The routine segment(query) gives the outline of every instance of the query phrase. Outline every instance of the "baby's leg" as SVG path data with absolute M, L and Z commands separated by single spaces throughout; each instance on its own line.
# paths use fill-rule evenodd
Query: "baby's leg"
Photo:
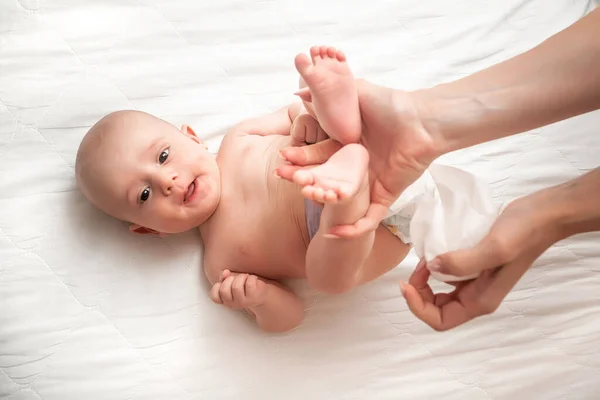
M 353 75 L 346 61 L 344 54 L 332 47 L 321 46 L 310 48 L 311 60 L 304 54 L 299 54 L 295 60 L 296 68 L 308 86 L 311 98 L 307 98 L 308 92 L 304 91 L 303 99 L 312 102 L 315 116 L 325 131 L 330 137 L 343 144 L 356 143 L 360 140 L 362 126 L 357 91 Z
M 296 61 L 297 69 L 301 71 L 300 84 L 300 96 L 308 113 L 316 119 L 319 125 L 325 132 L 329 136 L 343 144 L 350 143 L 344 135 L 348 132 L 360 139 L 361 127 L 360 112 L 358 108 L 358 98 L 354 79 L 342 53 L 334 49 L 323 46 L 311 48 L 314 64 L 303 67 L 303 63 L 311 64 L 310 60 L 303 54 L 297 56 Z M 307 198 L 321 202 L 336 203 L 347 198 L 348 194 L 354 191 L 357 183 L 357 177 L 350 174 L 351 170 L 346 167 L 353 163 L 353 153 L 342 149 L 320 166 L 309 170 L 298 171 L 293 177 L 294 182 L 305 187 L 303 192 Z M 308 130 L 304 125 L 296 124 L 295 131 Z M 328 132 L 341 132 L 341 135 L 333 135 Z M 291 136 L 301 136 L 296 132 Z
M 319 230 L 310 243 L 307 253 L 306 260 L 307 279 L 317 289 L 325 292 L 336 293 L 344 292 L 355 286 L 361 281 L 360 270 L 371 252 L 375 235 L 374 231 L 354 239 L 342 239 L 326 234 L 331 227 L 342 224 L 351 224 L 363 217 L 370 203 L 369 185 L 367 173 L 368 161 L 368 153 L 362 145 L 350 144 L 341 149 L 347 152 L 347 159 L 352 159 L 351 163 L 340 165 L 341 169 L 337 170 L 340 176 L 335 176 L 336 169 L 331 171 L 331 179 L 340 180 L 349 179 L 353 177 L 354 181 L 348 181 L 352 190 L 348 195 L 346 199 L 338 204 L 326 204 L 321 215 Z
M 368 160 L 368 154 L 366 150 L 362 145 L 356 144 L 351 144 L 343 147 L 335 153 L 324 163 L 309 169 L 299 169 L 294 173 L 292 178 L 293 182 L 303 186 L 302 193 L 304 197 L 316 202 L 334 204 L 350 202 L 356 197 L 355 193 L 360 189 L 363 182 L 361 159 L 356 157 L 362 157 L 363 151 Z

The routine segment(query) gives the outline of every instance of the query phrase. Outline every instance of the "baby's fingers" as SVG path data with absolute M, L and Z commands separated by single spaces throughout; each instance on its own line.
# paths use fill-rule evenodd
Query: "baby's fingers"
M 220 276 L 219 281 L 221 282 L 230 276 L 231 276 L 231 272 L 227 269 L 226 269 L 224 270 L 223 270 Z
M 246 281 L 245 289 L 246 293 L 246 296 L 250 298 L 251 297 L 256 294 L 257 288 L 258 277 L 255 275 L 249 275 Z
M 230 276 L 220 283 L 219 293 L 222 303 L 229 306 L 233 301 L 232 285 L 234 281 L 234 276 Z
M 250 306 L 257 306 L 263 303 L 265 294 L 265 290 L 266 286 L 265 282 L 254 275 L 250 275 L 246 283 L 246 298 Z
M 212 301 L 217 304 L 222 304 L 222 301 L 220 295 L 220 289 L 221 283 L 215 283 L 217 284 L 213 285 L 210 291 L 209 296 Z
M 248 274 L 241 274 L 237 275 L 232 285 L 232 292 L 233 300 L 236 304 L 236 306 L 240 306 L 246 297 L 245 285 L 248 278 Z

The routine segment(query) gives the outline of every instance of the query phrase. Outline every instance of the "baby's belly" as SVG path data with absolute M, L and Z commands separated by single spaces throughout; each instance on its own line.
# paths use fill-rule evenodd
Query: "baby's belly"
M 283 230 L 278 232 L 275 239 L 261 245 L 260 250 L 256 252 L 250 257 L 246 257 L 245 268 L 249 269 L 243 272 L 256 274 L 269 279 L 298 279 L 306 277 L 305 266 L 306 249 L 303 243 L 298 241 L 295 234 Z
M 308 236 L 306 232 L 306 223 L 304 215 L 304 205 L 301 197 L 297 199 L 280 196 L 281 204 L 273 204 L 265 213 L 262 218 L 257 218 L 254 223 L 249 226 L 245 233 L 246 251 L 237 257 L 243 260 L 250 272 L 271 279 L 297 279 L 305 277 L 305 260 L 308 243 Z
M 289 137 L 275 136 L 271 137 L 256 137 L 250 138 L 261 144 L 256 146 L 246 159 L 247 164 L 246 171 L 252 171 L 246 177 L 244 184 L 257 189 L 245 198 L 244 211 L 239 214 L 238 225 L 239 241 L 245 243 L 246 250 L 239 254 L 236 259 L 242 261 L 249 273 L 254 273 L 270 279 L 293 279 L 305 277 L 305 260 L 308 243 L 308 236 L 306 228 L 306 218 L 304 212 L 304 202 L 299 186 L 276 177 L 273 170 L 283 162 L 277 155 L 280 149 L 289 145 Z
M 305 266 L 305 261 L 308 245 L 304 217 L 303 206 L 302 209 L 301 221 L 288 219 L 286 224 L 282 224 L 272 236 L 277 239 L 266 244 L 266 249 L 271 255 L 270 259 L 272 259 L 271 268 L 273 274 L 281 274 L 281 278 L 294 279 L 306 277 Z

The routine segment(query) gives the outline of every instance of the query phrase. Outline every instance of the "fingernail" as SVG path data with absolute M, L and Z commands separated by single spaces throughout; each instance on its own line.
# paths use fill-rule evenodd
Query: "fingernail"
M 427 265 L 428 269 L 432 271 L 436 271 L 437 272 L 441 270 L 441 266 L 438 260 L 436 258 L 429 263 Z
M 400 281 L 399 284 L 402 296 L 405 298 L 406 298 L 406 287 L 404 283 L 405 282 Z
M 427 264 L 425 258 L 421 258 L 415 270 L 415 272 L 420 272 L 426 265 Z
M 285 157 L 283 153 L 283 150 L 279 150 L 278 155 L 280 158 L 285 160 Z
M 275 169 L 274 174 L 276 178 L 281 178 L 281 177 Z

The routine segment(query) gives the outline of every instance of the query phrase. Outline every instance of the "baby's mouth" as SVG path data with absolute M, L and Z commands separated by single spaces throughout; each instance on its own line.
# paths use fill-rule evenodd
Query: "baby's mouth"
M 196 180 L 195 180 L 191 182 L 191 183 L 188 187 L 183 199 L 184 203 L 187 203 L 193 196 L 195 192 L 196 188 Z

